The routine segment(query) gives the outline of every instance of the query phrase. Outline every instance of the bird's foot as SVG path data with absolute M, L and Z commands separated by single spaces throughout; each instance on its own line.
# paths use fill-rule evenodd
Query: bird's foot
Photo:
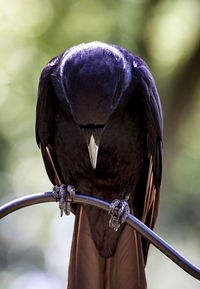
M 75 195 L 75 191 L 76 191 L 74 186 L 70 185 L 66 186 L 65 184 L 61 184 L 60 186 L 54 186 L 52 192 L 53 197 L 58 201 L 59 199 L 59 204 L 60 214 L 61 218 L 63 216 L 63 212 L 67 215 L 69 215 L 71 211 L 71 202 L 73 202 L 73 199 Z M 69 192 L 69 196 L 68 194 Z
M 128 202 L 128 196 L 123 200 L 115 199 L 112 203 L 111 201 L 109 215 L 110 213 L 111 217 L 109 221 L 109 227 L 114 229 L 115 232 L 117 232 L 121 224 L 125 222 L 125 220 L 130 213 L 130 208 Z

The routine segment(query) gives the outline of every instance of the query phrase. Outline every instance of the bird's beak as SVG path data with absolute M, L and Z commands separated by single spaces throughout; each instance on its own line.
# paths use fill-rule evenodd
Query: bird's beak
M 98 152 L 99 146 L 96 144 L 95 139 L 93 135 L 91 135 L 90 138 L 88 148 L 89 155 L 91 163 L 93 169 L 96 169 L 97 161 Z
M 80 128 L 85 138 L 88 149 L 91 165 L 93 169 L 96 169 L 97 163 L 98 151 L 102 135 L 104 128 L 105 125 L 94 126 L 90 125 L 79 125 Z

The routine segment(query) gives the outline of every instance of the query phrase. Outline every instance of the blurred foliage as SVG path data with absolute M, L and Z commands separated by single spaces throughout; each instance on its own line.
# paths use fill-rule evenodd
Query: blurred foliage
M 75 44 L 97 40 L 119 45 L 142 57 L 148 63 L 155 78 L 163 106 L 164 120 L 164 145 L 165 153 L 163 179 L 161 194 L 160 211 L 156 229 L 158 233 L 171 243 L 187 257 L 199 266 L 200 214 L 199 206 L 200 202 L 200 89 L 199 75 L 200 57 L 200 4 L 198 0 L 95 0 L 85 0 L 79 1 L 65 0 L 0 0 L 0 137 L 0 175 L 1 193 L 1 204 L 27 194 L 50 190 L 51 186 L 44 169 L 41 156 L 34 139 L 35 108 L 38 82 L 41 70 L 49 60 Z M 34 288 L 51 289 L 65 288 L 73 222 L 73 216 L 60 220 L 55 205 L 44 204 L 22 210 L 7 217 L 1 221 L 0 254 L 0 283 L 2 289 Z M 199 288 L 199 283 L 175 266 L 155 249 L 151 248 L 147 268 L 147 276 L 150 288 L 176 288 L 189 289 Z

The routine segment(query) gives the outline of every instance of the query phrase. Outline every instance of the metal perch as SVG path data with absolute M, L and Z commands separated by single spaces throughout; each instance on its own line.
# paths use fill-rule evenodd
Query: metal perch
M 200 281 L 200 269 L 196 267 L 187 260 L 155 233 L 134 216 L 129 214 L 125 222 L 132 227 L 145 238 L 149 241 L 163 253 L 175 263 L 192 276 Z M 17 199 L 4 205 L 0 209 L 0 219 L 13 212 L 24 207 L 30 206 L 35 204 L 47 202 L 54 202 L 56 201 L 51 192 L 46 192 L 44 193 L 34 194 Z M 109 212 L 110 205 L 108 202 L 86 195 L 76 193 L 76 194 L 73 200 L 74 203 L 94 206 Z

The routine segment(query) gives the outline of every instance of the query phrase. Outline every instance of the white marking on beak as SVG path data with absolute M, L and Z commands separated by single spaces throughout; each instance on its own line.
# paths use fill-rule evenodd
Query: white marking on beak
M 89 155 L 91 163 L 93 169 L 96 169 L 97 159 L 98 151 L 99 147 L 95 142 L 94 136 L 92 135 L 91 134 L 90 141 L 88 147 Z

